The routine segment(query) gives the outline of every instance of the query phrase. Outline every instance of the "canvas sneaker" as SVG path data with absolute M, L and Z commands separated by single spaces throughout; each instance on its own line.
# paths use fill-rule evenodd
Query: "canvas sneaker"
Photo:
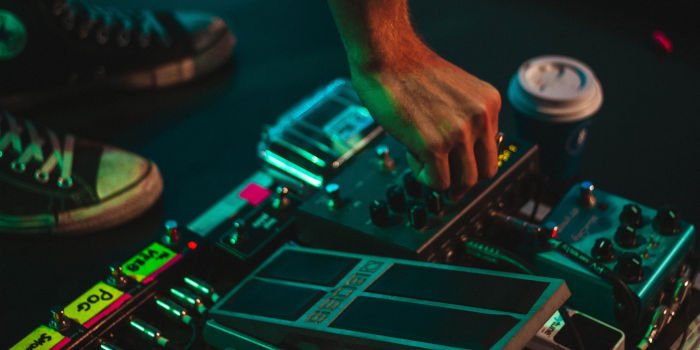
M 7 112 L 0 112 L 0 233 L 22 234 L 29 233 L 71 234 L 84 233 L 103 229 L 123 223 L 141 214 L 154 204 L 162 192 L 163 183 L 157 166 L 152 162 L 128 151 L 75 137 L 70 134 L 61 134 L 47 128 L 42 128 L 28 120 L 18 118 Z
M 0 102 L 7 106 L 42 101 L 42 97 L 62 96 L 87 89 L 106 86 L 124 89 L 142 89 L 166 87 L 184 83 L 214 70 L 229 60 L 236 40 L 221 18 L 207 13 L 187 11 L 124 10 L 92 4 L 88 1 L 70 0 L 0 0 Z

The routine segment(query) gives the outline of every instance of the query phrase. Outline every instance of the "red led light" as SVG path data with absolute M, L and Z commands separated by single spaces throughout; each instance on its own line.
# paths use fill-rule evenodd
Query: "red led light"
M 551 238 L 556 238 L 558 234 L 558 228 L 556 225 L 553 229 L 552 227 L 551 236 Z
M 671 53 L 673 49 L 673 45 L 671 41 L 667 35 L 662 31 L 660 30 L 656 30 L 652 32 L 652 38 L 656 44 L 657 43 L 666 53 Z
M 187 244 L 187 245 L 190 250 L 194 250 L 196 249 L 198 245 L 197 243 L 193 241 L 189 241 Z

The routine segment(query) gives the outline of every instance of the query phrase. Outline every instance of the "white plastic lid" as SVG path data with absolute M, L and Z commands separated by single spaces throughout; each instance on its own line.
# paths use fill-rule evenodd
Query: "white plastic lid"
M 603 97 L 601 85 L 589 67 L 583 63 L 575 59 L 563 56 L 548 55 L 536 57 L 523 63 L 511 80 L 508 91 L 508 97 L 511 103 L 515 108 L 526 116 L 551 122 L 571 122 L 587 118 L 594 114 L 602 106 Z

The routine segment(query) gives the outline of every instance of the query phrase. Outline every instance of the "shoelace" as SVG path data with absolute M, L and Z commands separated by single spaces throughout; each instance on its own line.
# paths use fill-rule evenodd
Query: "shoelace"
M 77 30 L 78 38 L 85 39 L 93 34 L 96 41 L 100 44 L 107 44 L 112 38 L 121 47 L 126 47 L 135 42 L 141 47 L 149 47 L 153 42 L 154 38 L 167 47 L 170 43 L 166 30 L 152 12 L 141 10 L 132 10 L 128 11 L 91 4 L 77 0 L 52 0 L 52 10 L 54 15 L 60 19 L 65 29 L 69 31 Z
M 24 119 L 22 124 L 8 112 L 0 113 L 0 159 L 10 156 L 7 151 L 11 150 L 17 155 L 15 160 L 10 162 L 10 167 L 15 173 L 26 173 L 28 164 L 40 164 L 34 172 L 34 178 L 38 183 L 47 184 L 51 181 L 50 175 L 58 166 L 59 174 L 56 183 L 59 188 L 67 189 L 73 187 L 72 171 L 75 137 L 69 133 L 64 136 L 63 147 L 56 133 L 50 129 L 46 130 L 47 139 L 41 137 L 35 126 L 29 121 Z M 51 150 L 48 155 L 44 154 L 44 144 L 48 141 Z M 21 137 L 26 131 L 29 141 L 25 146 Z M 1 128 L 4 124 L 8 129 Z

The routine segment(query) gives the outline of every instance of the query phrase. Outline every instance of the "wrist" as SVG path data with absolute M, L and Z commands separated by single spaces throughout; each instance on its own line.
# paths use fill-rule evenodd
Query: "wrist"
M 414 32 L 409 16 L 407 0 L 328 0 L 329 5 L 345 48 L 350 66 L 353 71 L 375 71 L 389 67 L 399 66 L 404 62 L 410 60 L 418 60 L 427 57 L 426 53 L 430 52 Z
M 417 35 L 411 29 L 399 35 L 391 36 L 370 36 L 368 40 L 355 46 L 350 45 L 346 45 L 347 58 L 350 66 L 351 72 L 366 73 L 389 70 L 394 71 L 403 71 L 413 69 L 426 63 L 431 61 L 435 55 L 433 51 L 425 45 Z

